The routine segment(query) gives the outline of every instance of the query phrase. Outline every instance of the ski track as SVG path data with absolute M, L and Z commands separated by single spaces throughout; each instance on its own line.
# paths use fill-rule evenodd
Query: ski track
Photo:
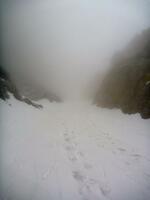
M 16 101 L 11 100 L 12 107 L 2 104 L 2 112 L 4 112 L 2 127 L 3 132 L 1 146 L 1 164 L 0 177 L 1 182 L 0 195 L 0 200 L 80 200 L 150 200 L 150 159 L 147 148 L 143 144 L 148 146 L 149 142 L 147 142 L 149 138 L 148 133 L 144 136 L 137 135 L 139 145 L 136 145 L 130 138 L 125 140 L 122 134 L 124 134 L 123 130 L 117 130 L 123 120 L 127 126 L 127 130 L 131 132 L 138 129 L 129 128 L 136 121 L 137 116 L 141 121 L 140 130 L 144 127 L 150 130 L 149 121 L 144 121 L 136 115 L 130 119 L 118 111 L 107 111 L 90 106 L 85 107 L 80 104 L 81 108 L 70 104 L 50 104 L 44 102 L 45 106 L 43 110 L 36 110 L 27 107 Z M 120 122 L 116 121 L 112 122 L 115 114 L 122 118 Z M 127 132 L 127 137 L 130 137 Z

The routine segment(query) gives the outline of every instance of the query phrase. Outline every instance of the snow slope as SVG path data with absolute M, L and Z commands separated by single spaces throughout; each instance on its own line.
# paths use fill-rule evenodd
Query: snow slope
M 39 110 L 11 98 L 10 102 L 11 106 L 4 102 L 0 102 L 0 143 L 0 200 L 108 200 L 150 200 L 150 194 L 150 120 L 142 120 L 139 115 L 126 115 L 117 110 L 110 110 L 98 108 L 87 103 L 49 103 L 45 100 L 41 102 L 45 109 Z

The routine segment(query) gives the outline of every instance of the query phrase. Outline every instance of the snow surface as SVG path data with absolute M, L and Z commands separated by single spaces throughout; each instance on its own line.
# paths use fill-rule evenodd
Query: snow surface
M 126 115 L 117 110 L 111 110 L 99 108 L 95 106 L 80 102 L 64 103 L 50 103 L 45 100 L 41 102 L 45 108 L 40 110 L 11 98 L 8 103 L 0 101 L 0 137 L 0 200 L 108 200 L 150 200 L 150 120 L 142 120 L 138 114 L 134 115 Z

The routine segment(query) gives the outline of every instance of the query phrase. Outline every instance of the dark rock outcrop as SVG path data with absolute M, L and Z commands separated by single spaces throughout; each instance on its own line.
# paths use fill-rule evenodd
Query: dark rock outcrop
M 33 101 L 37 101 L 42 99 L 46 99 L 51 102 L 62 102 L 62 98 L 54 92 L 53 92 L 51 88 L 48 88 L 50 89 L 44 87 L 40 84 L 38 84 L 38 82 L 34 80 L 28 79 L 28 77 L 25 77 L 25 81 L 24 79 L 23 82 L 19 80 L 16 80 L 17 87 L 19 91 L 22 96 L 26 96 L 28 98 Z
M 13 84 L 11 79 L 8 73 L 0 66 L 0 99 L 1 99 L 5 100 L 9 98 L 9 93 L 13 94 L 14 97 L 18 100 L 24 102 L 37 108 L 42 108 L 42 105 L 37 104 L 33 102 L 29 99 L 25 97 L 21 96 L 17 89 L 15 85 Z
M 95 99 L 95 103 L 99 106 L 110 108 L 119 108 L 125 113 L 140 113 L 143 118 L 150 118 L 150 29 L 144 31 L 141 35 L 137 36 L 126 49 L 116 56 L 115 56 L 112 68 L 107 74 L 97 94 Z
M 20 90 L 21 94 L 24 96 L 25 96 L 34 101 L 37 101 L 42 99 L 46 99 L 50 101 L 51 102 L 62 102 L 62 99 L 58 96 L 55 94 L 51 92 L 46 91 L 43 87 L 35 85 L 31 84 L 33 85 L 25 85 L 25 87 L 22 87 Z

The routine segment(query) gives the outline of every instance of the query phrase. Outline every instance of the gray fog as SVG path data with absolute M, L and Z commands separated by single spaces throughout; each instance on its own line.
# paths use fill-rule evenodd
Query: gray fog
M 1 3 L 1 49 L 1 65 L 7 69 L 17 84 L 21 88 L 26 83 L 32 82 L 41 86 L 48 90 L 64 96 L 64 98 L 83 95 L 97 74 L 101 77 L 110 66 L 111 59 L 114 54 L 128 44 L 132 38 L 150 25 L 150 0 L 2 0 Z

